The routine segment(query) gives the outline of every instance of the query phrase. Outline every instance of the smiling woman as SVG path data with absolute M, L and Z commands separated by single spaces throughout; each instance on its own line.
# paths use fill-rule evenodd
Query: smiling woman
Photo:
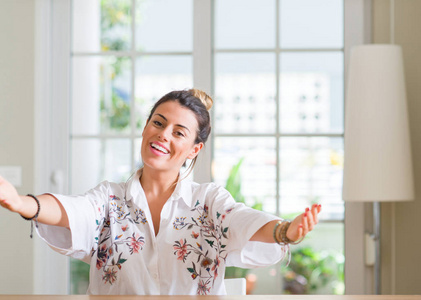
M 235 202 L 228 191 L 213 183 L 199 184 L 180 177 L 180 169 L 187 159 L 195 159 L 200 152 L 210 133 L 211 128 L 208 109 L 211 98 L 202 92 L 193 89 L 171 92 L 162 97 L 153 108 L 144 129 L 141 153 L 144 164 L 126 183 L 103 182 L 82 195 L 74 196 L 51 194 L 19 196 L 15 188 L 6 180 L 0 177 L 0 205 L 35 223 L 38 234 L 53 250 L 90 264 L 90 282 L 88 294 L 130 294 L 145 295 L 164 294 L 205 295 L 212 294 L 221 295 L 226 294 L 223 278 L 225 267 L 231 265 L 246 268 L 272 265 L 285 257 L 290 245 L 301 241 L 317 224 L 321 205 L 314 205 L 290 222 Z
M 143 139 L 142 146 L 142 157 L 144 164 L 148 152 L 144 152 L 145 148 L 145 134 L 154 134 L 158 134 L 158 141 L 150 141 L 150 146 L 161 151 L 156 153 L 170 154 L 170 158 L 175 158 L 177 153 L 170 153 L 169 149 L 165 148 L 165 144 L 169 140 L 166 134 L 173 135 L 177 138 L 172 146 L 175 147 L 174 151 L 177 151 L 179 147 L 188 149 L 181 149 L 190 153 L 183 153 L 187 158 L 192 160 L 190 171 L 194 166 L 199 152 L 202 148 L 207 140 L 211 131 L 210 118 L 208 111 L 212 106 L 213 101 L 205 92 L 195 89 L 187 91 L 177 91 L 169 93 L 160 99 L 153 107 L 142 135 Z M 185 159 L 181 164 L 176 165 L 177 171 L 186 163 Z M 197 102 L 199 98 L 201 102 Z

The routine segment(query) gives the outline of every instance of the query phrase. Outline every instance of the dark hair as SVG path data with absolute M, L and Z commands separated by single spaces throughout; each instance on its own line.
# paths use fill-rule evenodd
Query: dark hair
M 205 143 L 206 142 L 211 131 L 210 116 L 208 111 L 211 107 L 213 102 L 211 98 L 207 94 L 202 91 L 195 89 L 186 90 L 173 91 L 165 95 L 159 100 L 155 104 L 152 109 L 148 118 L 150 120 L 157 107 L 166 102 L 170 101 L 174 101 L 178 103 L 182 106 L 191 110 L 195 114 L 198 125 L 198 130 L 196 135 L 195 144 L 197 144 L 201 142 Z

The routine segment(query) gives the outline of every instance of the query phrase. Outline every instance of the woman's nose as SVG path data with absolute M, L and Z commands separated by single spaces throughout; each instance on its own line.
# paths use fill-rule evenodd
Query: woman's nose
M 167 128 L 163 129 L 158 135 L 158 138 L 164 141 L 168 141 L 168 139 L 170 135 L 170 130 Z

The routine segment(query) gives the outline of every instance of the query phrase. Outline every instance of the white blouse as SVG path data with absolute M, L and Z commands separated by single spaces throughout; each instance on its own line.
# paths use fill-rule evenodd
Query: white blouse
M 234 266 L 249 268 L 274 264 L 285 256 L 285 248 L 274 243 L 251 242 L 249 240 L 257 230 L 267 223 L 280 218 L 249 208 L 235 201 L 229 192 L 213 183 L 198 184 L 185 179 L 177 183 L 175 190 L 162 209 L 159 231 L 156 237 L 147 200 L 139 180 L 139 171 L 126 183 L 115 184 L 105 181 L 83 195 L 75 196 L 53 195 L 61 202 L 68 216 L 70 229 L 43 224 L 39 224 L 38 234 L 57 252 L 82 260 L 91 265 L 88 294 L 189 295 L 225 295 L 224 276 L 226 266 Z

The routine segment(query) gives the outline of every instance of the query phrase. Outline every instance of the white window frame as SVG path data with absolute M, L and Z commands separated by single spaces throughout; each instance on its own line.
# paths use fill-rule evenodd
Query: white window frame
M 35 27 L 34 31 L 35 41 L 35 101 L 34 105 L 35 123 L 35 135 L 34 192 L 38 194 L 47 192 L 67 193 L 69 157 L 68 149 L 69 123 L 70 59 L 69 53 L 70 45 L 70 0 L 35 0 Z M 33 293 L 38 294 L 68 294 L 69 288 L 69 260 L 65 257 L 54 252 L 39 238 L 35 238 L 34 245 L 34 256 Z
M 351 203 L 347 202 L 345 206 L 345 294 L 364 294 L 371 293 L 373 286 L 372 278 L 370 270 L 365 266 L 365 247 L 364 234 L 366 230 L 365 218 L 366 212 L 366 207 L 364 203 Z M 345 26 L 344 39 L 344 55 L 345 63 L 344 67 L 345 73 L 344 79 L 345 83 L 345 91 L 347 88 L 347 73 L 351 47 L 358 45 L 371 43 L 371 20 L 372 0 L 345 0 L 344 19 Z
M 68 193 L 69 155 L 70 107 L 71 0 L 35 0 L 35 135 L 35 193 L 50 192 Z M 353 222 L 365 215 L 364 204 L 345 204 L 345 278 L 346 294 L 361 294 L 368 290 L 365 281 L 369 273 L 364 264 L 364 222 Z M 213 69 L 212 34 L 212 0 L 193 0 L 194 5 L 193 38 L 193 64 L 194 86 L 209 92 L 213 90 L 212 73 Z M 65 257 L 52 252 L 40 239 L 36 239 L 34 247 L 34 294 L 69 294 L 69 260 Z M 370 42 L 370 25 L 371 0 L 344 0 L 345 44 L 344 54 L 345 60 L 345 81 L 350 48 L 355 45 Z M 198 160 L 194 175 L 197 182 L 211 181 L 212 139 L 210 138 L 205 150 Z

